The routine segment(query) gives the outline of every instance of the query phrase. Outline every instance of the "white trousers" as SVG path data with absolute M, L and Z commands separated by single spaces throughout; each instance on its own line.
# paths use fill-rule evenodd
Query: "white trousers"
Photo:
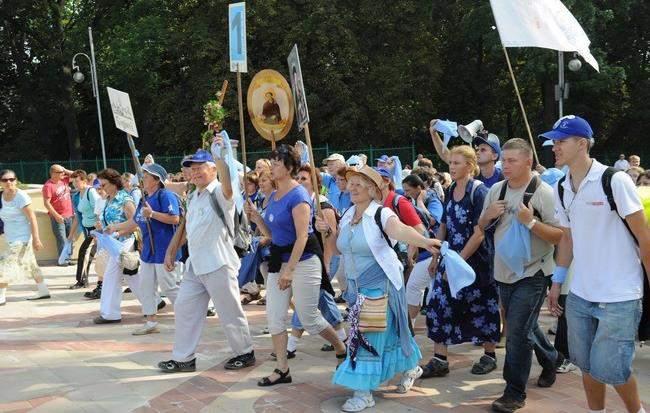
M 237 276 L 238 272 L 226 265 L 216 271 L 201 275 L 196 275 L 191 264 L 185 272 L 174 307 L 175 315 L 175 332 L 172 359 L 179 362 L 186 362 L 195 358 L 195 352 L 200 340 L 205 323 L 208 304 L 211 297 L 220 322 L 232 351 L 237 355 L 247 354 L 253 350 L 253 345 L 246 316 L 241 305 Z
M 157 313 L 157 306 L 160 300 L 160 296 L 158 293 L 158 287 L 160 287 L 160 292 L 164 295 L 169 298 L 173 305 L 175 303 L 179 288 L 176 283 L 176 277 L 177 269 L 169 273 L 164 267 L 164 264 L 157 264 L 141 262 L 138 274 L 136 276 L 137 290 L 133 290 L 142 305 L 142 310 L 144 315 L 153 315 Z
M 128 285 L 133 291 L 137 291 L 138 287 L 137 277 L 124 275 L 120 267 L 118 258 L 109 257 L 107 261 L 104 273 L 100 302 L 100 314 L 102 318 L 109 320 L 116 320 L 121 319 L 121 310 L 122 290 L 121 281 L 124 276 Z M 124 241 L 127 243 L 127 250 L 131 249 L 133 245 L 133 238 Z
M 291 286 L 285 290 L 280 290 L 278 283 L 281 273 L 269 273 L 267 281 L 266 309 L 270 335 L 277 335 L 285 332 L 288 320 L 288 311 L 292 295 L 294 299 L 295 309 L 304 329 L 312 335 L 318 334 L 331 325 L 323 318 L 318 308 L 319 301 L 322 269 L 320 260 L 316 255 L 306 260 L 301 261 L 296 265 Z
M 406 288 L 406 300 L 408 305 L 415 306 L 421 306 L 424 296 L 424 292 L 431 282 L 431 278 L 428 271 L 428 268 L 432 259 L 431 257 L 415 264 L 409 276 Z

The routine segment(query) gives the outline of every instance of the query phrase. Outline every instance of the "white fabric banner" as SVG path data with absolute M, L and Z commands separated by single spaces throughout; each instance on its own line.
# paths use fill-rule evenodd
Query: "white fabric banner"
M 599 66 L 589 49 L 590 41 L 579 23 L 571 13 L 560 0 L 490 0 L 491 5 L 502 43 L 506 47 L 536 47 L 545 48 L 568 52 L 578 52 L 586 61 L 599 72 Z

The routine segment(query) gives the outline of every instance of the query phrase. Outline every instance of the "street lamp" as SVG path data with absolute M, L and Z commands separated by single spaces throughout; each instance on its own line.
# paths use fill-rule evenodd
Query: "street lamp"
M 104 170 L 107 168 L 107 164 L 104 139 L 100 100 L 97 77 L 96 64 L 94 50 L 94 46 L 91 27 L 88 27 L 89 40 L 91 52 L 91 57 L 84 53 L 78 53 L 73 56 L 72 61 L 72 68 L 74 72 L 72 76 L 74 82 L 81 83 L 85 80 L 85 75 L 80 70 L 79 66 L 76 64 L 75 59 L 79 56 L 83 56 L 87 58 L 89 62 L 93 95 L 96 99 L 97 112 L 101 144 Z
M 565 82 L 564 52 L 560 51 L 558 53 L 558 73 L 559 81 L 555 88 L 555 96 L 558 103 L 559 117 L 563 117 L 563 100 L 568 98 L 569 94 L 569 83 Z M 574 53 L 573 58 L 568 63 L 569 70 L 576 72 L 580 70 L 582 66 L 581 60 L 577 57 L 577 53 Z

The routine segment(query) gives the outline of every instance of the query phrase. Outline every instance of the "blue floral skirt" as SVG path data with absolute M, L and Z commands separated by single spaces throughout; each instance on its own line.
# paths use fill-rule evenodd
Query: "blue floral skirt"
M 403 352 L 397 332 L 397 324 L 394 316 L 389 308 L 387 318 L 387 328 L 384 332 L 364 333 L 369 343 L 375 348 L 379 356 L 375 356 L 360 346 L 357 355 L 356 368 L 352 370 L 349 355 L 338 368 L 333 376 L 332 383 L 357 391 L 370 391 L 376 389 L 384 382 L 391 379 L 397 374 L 415 368 L 422 357 L 421 353 L 413 337 L 409 334 L 410 342 L 412 349 L 411 355 L 407 357 Z M 380 297 L 384 292 L 380 289 L 369 289 L 361 288 L 360 292 L 369 297 Z
M 462 289 L 458 293 L 456 298 L 452 298 L 448 282 L 442 278 L 442 274 L 438 272 L 433 282 L 428 305 L 426 312 L 428 335 L 434 342 L 449 345 L 471 342 L 475 344 L 492 343 L 498 342 L 500 338 L 500 318 L 498 300 L 498 292 L 496 283 L 492 283 L 486 286 L 478 286 L 478 282 Z

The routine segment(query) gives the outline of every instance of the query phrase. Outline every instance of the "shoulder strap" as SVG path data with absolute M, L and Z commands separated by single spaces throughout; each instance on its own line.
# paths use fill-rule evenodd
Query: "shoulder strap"
M 383 207 L 379 206 L 377 209 L 374 216 L 375 222 L 387 243 L 390 248 L 394 248 L 388 236 L 384 230 L 382 225 L 381 218 L 381 214 Z
M 217 197 L 216 190 L 211 191 L 213 192 L 209 192 L 210 203 L 213 209 L 219 218 L 225 226 L 229 235 L 233 238 L 233 231 L 230 227 L 226 219 L 223 209 L 219 203 Z
M 401 197 L 402 196 L 398 194 L 396 192 L 392 202 L 392 206 L 394 211 L 397 215 L 400 220 L 401 220 L 401 216 L 399 208 L 399 197 Z
M 2 203 L 3 191 L 0 191 L 0 210 L 2 207 Z
M 540 178 L 536 175 L 535 175 L 528 185 L 524 192 L 523 201 L 524 205 L 528 206 L 529 203 L 540 184 Z
M 472 182 L 472 188 L 470 194 L 470 201 L 472 205 L 472 208 L 474 205 L 474 195 L 476 191 L 479 186 L 483 185 L 483 182 L 479 181 L 480 180 L 473 179 Z
M 508 186 L 508 182 L 509 181 L 506 180 L 502 181 L 502 185 L 501 187 L 499 196 L 498 201 L 503 201 L 505 198 L 507 191 Z
M 566 175 L 562 176 L 557 183 L 558 193 L 560 202 L 563 209 L 566 210 L 566 208 L 564 200 L 564 191 L 563 184 L 566 179 Z
M 607 169 L 603 173 L 601 180 L 602 188 L 606 196 L 611 211 L 612 211 L 618 215 L 617 206 L 615 201 L 611 184 L 612 184 L 612 178 L 616 172 L 623 172 L 611 167 L 607 167 Z M 626 219 L 619 216 L 619 217 L 634 240 L 638 247 L 639 243 L 638 240 L 627 222 Z

